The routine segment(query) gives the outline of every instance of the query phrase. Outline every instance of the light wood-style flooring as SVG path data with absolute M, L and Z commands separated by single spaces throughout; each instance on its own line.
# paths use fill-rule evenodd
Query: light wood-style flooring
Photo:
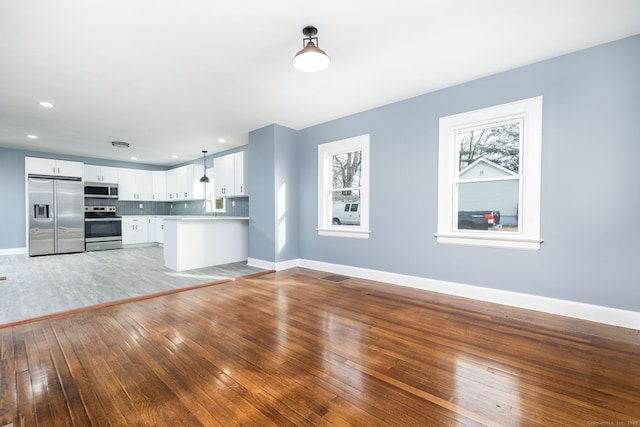
M 234 426 L 383 426 L 638 426 L 640 421 L 640 332 L 353 278 L 336 283 L 323 279 L 328 273 L 296 268 L 163 296 L 0 329 L 0 426 Z
M 250 274 L 265 270 L 247 266 L 246 262 L 236 263 L 181 272 L 172 271 L 164 266 L 163 247 L 141 247 L 135 248 L 33 257 L 25 255 L 10 255 L 0 256 L 0 273 L 7 278 L 0 282 L 0 325 L 65 311 L 158 293 Z

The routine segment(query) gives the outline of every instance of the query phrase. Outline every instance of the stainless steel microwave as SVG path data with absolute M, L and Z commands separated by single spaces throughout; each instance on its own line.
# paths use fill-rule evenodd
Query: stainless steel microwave
M 117 184 L 107 184 L 101 183 L 85 182 L 84 190 L 84 194 L 85 198 L 107 198 L 118 199 L 118 188 Z

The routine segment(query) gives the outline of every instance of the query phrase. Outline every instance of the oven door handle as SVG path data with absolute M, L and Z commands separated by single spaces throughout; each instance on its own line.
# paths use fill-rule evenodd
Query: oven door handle
M 106 221 L 121 221 L 121 218 L 85 218 L 85 222 Z

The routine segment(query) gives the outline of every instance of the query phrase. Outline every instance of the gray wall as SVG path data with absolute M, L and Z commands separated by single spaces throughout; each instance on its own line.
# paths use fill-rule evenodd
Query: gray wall
M 249 169 L 248 173 L 249 187 L 249 207 L 251 214 L 249 226 L 249 257 L 271 262 L 275 262 L 276 233 L 276 188 L 274 176 L 275 172 L 275 124 L 249 133 L 249 144 L 248 157 Z M 293 258 L 297 257 L 292 253 Z
M 289 128 L 277 125 L 271 125 L 249 133 L 249 200 L 251 215 L 249 231 L 249 257 L 270 262 L 280 262 L 298 258 L 298 223 L 299 219 L 298 186 L 298 165 L 297 132 Z
M 636 224 L 635 213 L 640 212 L 640 179 L 637 172 L 640 155 L 637 124 L 640 117 L 640 35 L 630 38 L 538 63 L 305 129 L 299 132 L 299 258 L 307 259 L 443 280 L 636 311 L 640 310 L 640 281 L 634 265 L 640 260 L 640 229 Z M 527 251 L 436 244 L 437 200 L 438 122 L 439 117 L 540 95 L 544 96 L 542 157 L 541 234 L 544 242 L 540 251 Z M 365 133 L 371 134 L 371 238 L 366 240 L 317 236 L 317 145 Z
M 275 261 L 280 262 L 298 258 L 298 225 L 299 213 L 298 194 L 299 190 L 297 176 L 298 178 L 297 134 L 294 130 L 280 126 L 275 126 L 275 137 L 274 176 L 276 204 L 275 203 L 276 234 Z
M 24 152 L 15 150 L 0 148 L 0 249 L 15 248 L 26 247 L 25 234 L 26 223 L 25 220 L 25 180 L 24 171 L 25 167 Z

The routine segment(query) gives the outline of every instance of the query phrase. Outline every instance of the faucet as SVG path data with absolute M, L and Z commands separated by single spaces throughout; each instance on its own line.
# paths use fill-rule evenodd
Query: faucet
M 205 215 L 209 215 L 214 216 L 214 206 L 213 202 L 209 199 L 207 199 L 209 198 L 205 199 L 205 203 L 204 205 L 205 211 Z M 209 202 L 211 205 L 211 211 L 209 212 L 206 211 L 207 202 Z

